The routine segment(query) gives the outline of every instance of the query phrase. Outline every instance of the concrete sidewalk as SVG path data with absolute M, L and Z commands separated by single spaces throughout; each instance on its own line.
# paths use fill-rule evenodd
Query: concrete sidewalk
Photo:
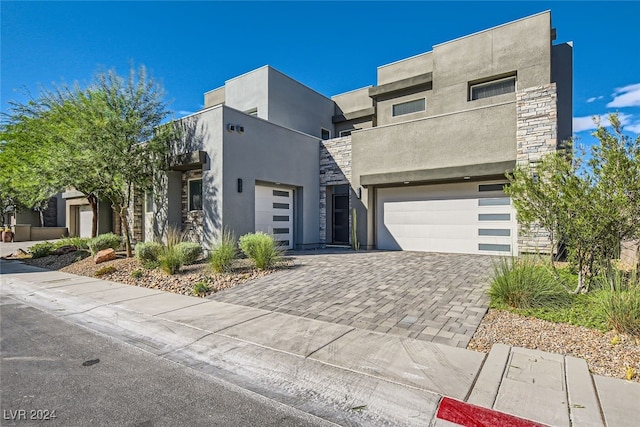
M 538 423 L 556 426 L 629 426 L 637 424 L 634 414 L 640 401 L 640 384 L 590 375 L 585 360 L 496 344 L 488 355 L 459 348 L 243 306 L 175 294 L 31 267 L 4 259 L 0 263 L 2 294 L 176 362 L 189 366 L 340 425 L 534 425 Z

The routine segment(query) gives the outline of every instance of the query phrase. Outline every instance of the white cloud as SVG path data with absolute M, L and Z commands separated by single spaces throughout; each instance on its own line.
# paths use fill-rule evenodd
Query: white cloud
M 611 125 L 607 114 L 600 115 L 580 117 L 573 117 L 573 132 L 576 133 L 588 130 L 593 130 L 597 128 L 597 124 L 598 120 L 601 124 L 601 125 L 606 127 Z M 621 123 L 624 126 L 631 122 L 632 116 L 628 114 L 623 114 L 619 113 L 618 116 Z M 629 129 L 625 127 L 628 131 L 636 125 L 631 125 Z
M 601 100 L 603 97 L 604 96 L 599 96 L 597 97 L 592 97 L 586 100 L 587 103 L 591 103 L 597 100 Z
M 626 126 L 624 129 L 631 132 L 638 134 L 640 134 L 640 122 L 637 122 L 637 123 L 630 125 Z
M 181 110 L 176 113 L 180 116 L 187 116 L 193 114 L 194 114 L 194 112 L 185 110 Z
M 620 108 L 627 107 L 640 106 L 640 83 L 625 86 L 620 88 L 616 88 L 612 96 L 615 98 L 605 106 L 612 108 Z

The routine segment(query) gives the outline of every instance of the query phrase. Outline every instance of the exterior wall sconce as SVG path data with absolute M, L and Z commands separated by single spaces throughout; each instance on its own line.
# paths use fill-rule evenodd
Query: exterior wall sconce
M 242 178 L 238 178 L 237 181 L 237 191 L 238 193 L 242 193 L 243 191 L 243 182 Z

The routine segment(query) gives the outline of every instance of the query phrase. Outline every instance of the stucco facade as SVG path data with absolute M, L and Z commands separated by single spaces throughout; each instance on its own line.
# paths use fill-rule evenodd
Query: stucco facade
M 162 234 L 169 224 L 190 232 L 207 248 L 214 246 L 225 228 L 239 235 L 256 230 L 260 208 L 255 187 L 287 190 L 293 206 L 293 248 L 304 248 L 332 244 L 349 244 L 344 231 L 353 225 L 352 208 L 357 214 L 358 241 L 366 248 L 379 248 L 381 232 L 393 248 L 402 248 L 408 234 L 424 232 L 425 250 L 453 247 L 447 243 L 441 246 L 429 246 L 429 217 L 439 209 L 449 209 L 451 218 L 459 216 L 460 200 L 473 198 L 473 215 L 460 219 L 460 229 L 470 229 L 476 250 L 489 253 L 549 250 L 544 231 L 527 235 L 515 224 L 515 213 L 498 186 L 516 165 L 531 163 L 571 136 L 572 52 L 571 43 L 554 44 L 556 30 L 551 27 L 551 13 L 547 11 L 434 46 L 430 51 L 377 68 L 377 83 L 328 98 L 267 65 L 232 79 L 204 95 L 205 109 L 180 121 L 185 136 L 174 145 L 174 163 L 155 193 L 155 208 L 144 217 L 145 239 Z M 202 208 L 193 211 L 189 191 L 191 179 L 202 179 Z M 426 208 L 424 215 L 409 212 Z M 502 218 L 506 224 L 488 221 Z M 510 237 L 501 243 L 497 236 Z

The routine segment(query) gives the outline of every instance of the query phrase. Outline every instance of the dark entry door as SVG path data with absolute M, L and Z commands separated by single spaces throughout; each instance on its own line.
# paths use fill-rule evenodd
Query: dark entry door
M 349 244 L 349 202 L 348 185 L 334 187 L 333 200 L 332 224 L 333 236 L 333 243 L 340 244 Z

